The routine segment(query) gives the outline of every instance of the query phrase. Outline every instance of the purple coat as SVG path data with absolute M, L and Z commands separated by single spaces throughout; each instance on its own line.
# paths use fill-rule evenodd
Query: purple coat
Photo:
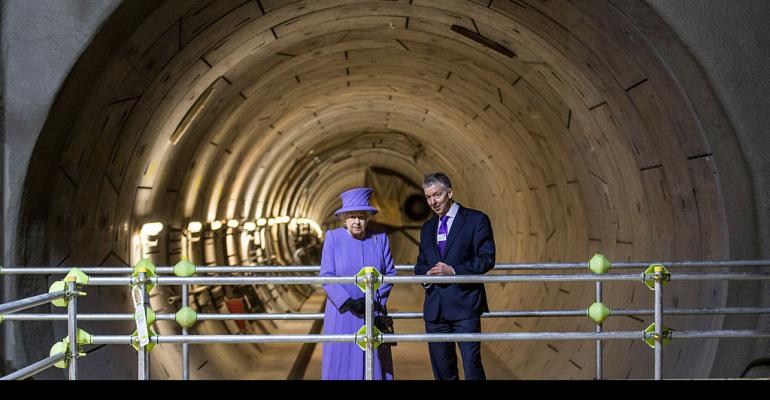
M 382 275 L 396 275 L 394 264 L 391 256 L 388 237 L 385 233 L 373 234 L 367 232 L 363 240 L 354 239 L 344 227 L 326 232 L 322 254 L 320 276 L 354 276 L 365 266 L 375 267 Z M 322 354 L 322 380 L 363 380 L 365 376 L 365 354 L 356 343 L 328 343 L 323 343 Z M 323 287 L 327 294 L 323 334 L 354 334 L 364 325 L 364 320 L 347 311 L 340 314 L 340 309 L 348 298 L 358 299 L 366 296 L 357 285 L 351 284 L 324 284 Z M 393 380 L 393 367 L 390 346 L 381 346 L 375 350 L 373 379 Z M 374 294 L 374 299 L 384 307 L 393 284 L 383 284 Z

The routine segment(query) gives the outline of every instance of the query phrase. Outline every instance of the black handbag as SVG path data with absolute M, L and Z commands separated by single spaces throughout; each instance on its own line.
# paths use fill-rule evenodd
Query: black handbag
M 393 334 L 395 333 L 394 329 L 394 325 L 393 318 L 387 315 L 375 316 L 374 322 L 375 326 L 379 329 L 381 333 L 386 334 Z
M 378 330 L 383 334 L 395 334 L 393 318 L 386 314 L 374 317 L 374 323 Z M 387 345 L 395 346 L 398 344 L 395 342 L 391 343 L 387 343 Z

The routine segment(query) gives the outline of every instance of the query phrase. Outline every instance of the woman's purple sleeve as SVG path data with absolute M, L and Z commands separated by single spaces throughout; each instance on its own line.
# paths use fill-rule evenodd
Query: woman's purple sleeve
M 383 245 L 382 249 L 383 253 L 384 267 L 385 268 L 384 275 L 387 276 L 396 276 L 396 271 L 395 266 L 391 254 L 389 240 L 387 234 L 382 234 L 383 241 Z M 390 292 L 394 284 L 385 284 L 380 286 L 377 292 L 380 300 L 380 304 L 384 305 L 387 301 Z
M 328 231 L 324 242 L 321 260 L 320 276 L 325 277 L 333 277 L 337 276 L 336 272 L 334 243 L 332 231 Z M 342 286 L 341 284 L 323 284 L 322 287 L 326 292 L 329 299 L 339 311 L 342 306 L 349 296 Z

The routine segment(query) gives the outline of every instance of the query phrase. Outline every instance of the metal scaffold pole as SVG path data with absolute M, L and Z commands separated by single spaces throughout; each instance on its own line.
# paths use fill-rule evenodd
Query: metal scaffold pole
M 662 361 L 663 316 L 662 311 L 662 273 L 656 266 L 654 284 L 655 304 L 655 346 L 654 350 L 655 354 L 655 366 L 654 368 L 655 380 L 661 380 Z
M 602 339 L 597 339 L 595 343 L 596 349 L 596 379 L 601 380 L 603 375 L 602 372 Z M 595 284 L 595 303 L 602 303 L 602 282 L 598 281 Z M 595 326 L 595 332 L 600 333 L 602 332 L 602 322 L 597 322 Z
M 56 300 L 66 296 L 66 292 L 62 290 L 63 291 L 56 291 L 31 297 L 26 299 L 14 301 L 0 305 L 0 315 L 8 314 L 34 307 L 38 305 L 46 304 L 54 300 Z
M 182 380 L 189 380 L 189 343 L 182 343 Z M 182 285 L 182 307 L 188 307 L 189 285 Z M 188 333 L 188 329 L 186 327 L 182 327 L 182 335 L 187 337 Z
M 79 350 L 77 332 L 77 299 L 76 276 L 68 276 L 64 279 L 67 285 L 68 311 L 68 335 L 69 339 L 68 370 L 68 380 L 77 380 L 77 359 L 79 355 Z
M 366 308 L 365 312 L 366 342 L 366 352 L 365 356 L 366 360 L 366 365 L 365 380 L 373 380 L 373 367 L 374 350 L 373 346 L 374 342 L 373 329 L 373 293 L 374 277 L 370 270 L 367 270 L 366 274 L 365 283 L 366 287 L 365 292 L 365 296 Z
M 148 298 L 147 299 L 146 282 L 146 273 L 144 269 L 139 269 L 137 286 L 139 294 L 138 299 L 135 299 L 136 312 L 142 313 L 140 318 L 137 318 L 137 329 L 138 333 L 137 338 L 139 342 L 137 350 L 138 358 L 138 368 L 137 373 L 138 380 L 149 380 L 149 356 L 147 349 L 146 343 L 142 343 L 143 334 L 142 331 L 142 325 L 146 325 L 146 306 Z
M 0 377 L 0 381 L 11 380 L 22 380 L 41 372 L 51 367 L 58 362 L 65 359 L 68 355 L 64 352 L 60 352 L 17 371 L 5 376 Z

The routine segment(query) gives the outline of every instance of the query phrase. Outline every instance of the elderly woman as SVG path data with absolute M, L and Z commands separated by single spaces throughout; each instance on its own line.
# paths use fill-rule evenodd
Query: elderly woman
M 382 275 L 395 275 L 396 272 L 390 251 L 387 234 L 374 234 L 366 229 L 369 216 L 375 214 L 377 210 L 369 205 L 369 200 L 373 190 L 369 188 L 356 188 L 341 193 L 342 207 L 334 213 L 344 222 L 344 228 L 327 231 L 323 246 L 320 276 L 354 276 L 365 266 L 375 267 Z M 324 334 L 354 334 L 364 325 L 365 311 L 365 294 L 355 284 L 324 284 L 323 287 L 327 294 L 324 321 Z M 365 353 L 354 343 L 332 343 L 328 342 L 323 344 L 322 360 L 322 380 L 362 380 L 365 376 Z M 375 350 L 373 379 L 393 380 L 392 356 L 390 346 L 384 345 Z M 379 310 L 384 310 L 392 284 L 384 284 L 374 293 L 375 315 L 379 315 Z

